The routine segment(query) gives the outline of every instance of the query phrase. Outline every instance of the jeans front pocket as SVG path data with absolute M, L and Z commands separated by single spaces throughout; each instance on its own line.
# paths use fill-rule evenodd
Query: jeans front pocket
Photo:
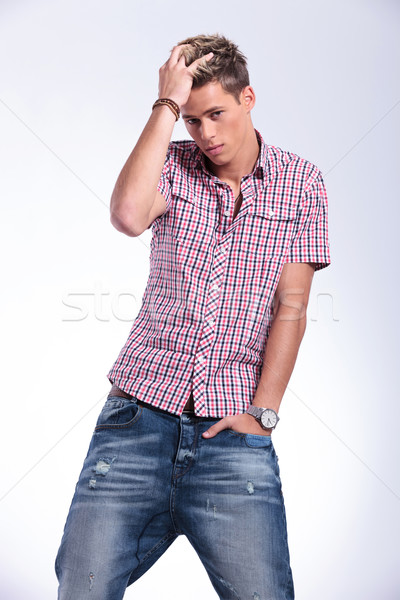
M 135 401 L 117 396 L 109 396 L 98 418 L 95 429 L 97 431 L 104 429 L 119 429 L 131 427 L 140 417 L 142 413 L 142 409 Z
M 245 433 L 245 441 L 247 446 L 250 447 L 258 448 L 263 447 L 268 447 L 272 445 L 271 435 L 261 435 L 251 434 L 247 433 L 246 435 Z

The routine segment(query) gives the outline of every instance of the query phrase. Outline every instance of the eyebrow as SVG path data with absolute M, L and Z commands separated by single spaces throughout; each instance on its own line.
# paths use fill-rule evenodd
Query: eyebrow
M 215 112 L 224 108 L 221 106 L 215 106 L 203 112 L 201 116 L 204 116 L 210 113 Z M 184 114 L 183 116 L 182 114 L 182 118 L 198 118 L 196 117 L 197 116 Z

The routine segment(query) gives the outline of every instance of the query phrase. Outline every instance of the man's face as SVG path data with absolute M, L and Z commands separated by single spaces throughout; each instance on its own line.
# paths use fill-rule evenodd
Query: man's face
M 210 161 L 216 165 L 221 166 L 229 164 L 236 156 L 246 142 L 246 135 L 251 127 L 250 111 L 254 103 L 254 93 L 250 87 L 244 89 L 240 96 L 240 104 L 232 94 L 226 93 L 219 82 L 211 82 L 201 87 L 193 89 L 186 104 L 181 107 L 182 116 L 185 122 L 188 132 L 198 146 Z M 253 94 L 250 103 L 246 90 Z

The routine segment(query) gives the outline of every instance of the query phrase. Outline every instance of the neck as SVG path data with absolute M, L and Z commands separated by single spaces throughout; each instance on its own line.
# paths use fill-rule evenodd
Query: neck
M 257 160 L 260 149 L 256 134 L 253 125 L 245 135 L 242 145 L 237 153 L 229 163 L 222 165 L 218 165 L 213 163 L 206 158 L 206 163 L 209 170 L 221 180 L 229 184 L 234 189 L 240 190 L 241 179 L 252 171 Z

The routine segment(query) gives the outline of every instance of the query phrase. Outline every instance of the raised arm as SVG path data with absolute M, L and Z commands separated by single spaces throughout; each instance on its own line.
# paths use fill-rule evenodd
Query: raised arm
M 159 105 L 153 111 L 136 145 L 127 160 L 118 178 L 111 198 L 110 209 L 110 220 L 115 228 L 129 236 L 138 236 L 152 223 L 154 219 L 166 210 L 166 200 L 157 190 L 160 177 L 163 168 L 176 117 L 167 105 Z M 159 98 L 168 98 L 174 101 L 180 108 L 188 99 L 191 91 L 193 80 L 193 74 L 201 61 L 212 59 L 212 53 L 195 61 L 187 68 L 182 53 L 182 46 L 176 46 L 172 51 L 168 60 L 161 68 L 159 72 Z

